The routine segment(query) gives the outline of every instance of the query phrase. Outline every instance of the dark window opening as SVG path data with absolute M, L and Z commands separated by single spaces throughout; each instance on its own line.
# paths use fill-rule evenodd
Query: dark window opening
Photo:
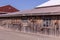
M 5 13 L 0 13 L 1 14 L 7 14 Z

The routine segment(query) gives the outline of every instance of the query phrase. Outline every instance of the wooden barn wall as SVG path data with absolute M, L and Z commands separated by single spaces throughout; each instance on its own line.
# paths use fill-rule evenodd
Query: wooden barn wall
M 0 26 L 3 27 L 15 30 L 19 30 L 25 32 L 30 32 L 39 33 L 51 35 L 59 35 L 60 29 L 60 16 L 24 16 L 22 17 L 17 17 L 5 18 L 0 18 Z M 45 27 L 43 26 L 44 22 L 43 20 L 45 20 L 43 19 L 47 18 L 51 19 L 51 26 Z M 47 21 L 47 20 L 46 19 L 46 21 Z

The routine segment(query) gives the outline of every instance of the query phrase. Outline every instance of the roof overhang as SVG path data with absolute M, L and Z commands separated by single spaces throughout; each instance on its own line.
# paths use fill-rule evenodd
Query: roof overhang
M 0 17 L 12 17 L 23 16 L 36 16 L 40 15 L 38 16 L 49 15 L 60 15 L 60 12 L 51 12 L 47 13 L 30 13 L 26 14 L 28 13 L 22 14 L 23 13 L 11 14 L 4 14 L 0 15 Z

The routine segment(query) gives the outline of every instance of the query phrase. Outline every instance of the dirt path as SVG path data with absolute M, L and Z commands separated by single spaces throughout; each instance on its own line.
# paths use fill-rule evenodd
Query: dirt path
M 56 37 L 58 38 L 54 37 L 50 37 L 42 35 L 36 35 L 23 33 L 18 32 L 8 31 L 1 29 L 0 30 L 0 40 L 60 40 L 60 38 Z

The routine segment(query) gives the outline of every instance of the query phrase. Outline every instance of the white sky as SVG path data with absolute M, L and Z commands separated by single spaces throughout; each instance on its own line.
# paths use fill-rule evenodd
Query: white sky
M 37 6 L 38 7 L 50 6 L 56 5 L 60 5 L 60 0 L 50 0 L 42 4 Z

